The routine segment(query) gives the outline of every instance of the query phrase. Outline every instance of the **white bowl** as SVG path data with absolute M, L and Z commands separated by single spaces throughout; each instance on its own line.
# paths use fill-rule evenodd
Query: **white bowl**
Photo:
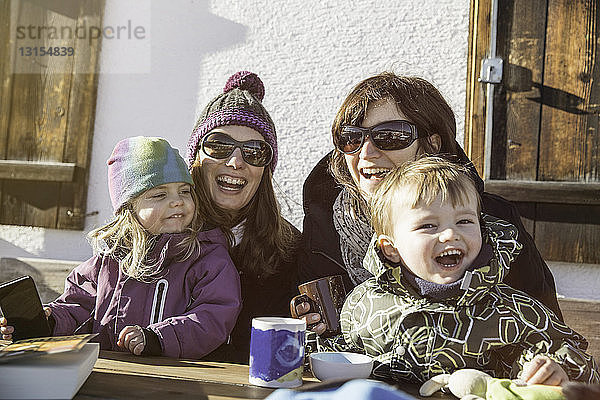
M 310 366 L 314 376 L 321 381 L 344 378 L 349 379 L 369 378 L 373 367 L 373 359 L 369 356 L 362 354 L 346 352 L 316 352 L 309 355 Z

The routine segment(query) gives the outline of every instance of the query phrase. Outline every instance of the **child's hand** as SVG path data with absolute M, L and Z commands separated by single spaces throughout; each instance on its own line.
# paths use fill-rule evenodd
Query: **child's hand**
M 10 325 L 8 325 L 8 321 L 4 317 L 0 317 L 0 334 L 2 335 L 2 339 L 7 340 L 12 340 L 12 333 L 14 333 L 14 327 Z M 51 309 L 47 307 L 44 307 L 44 311 L 47 319 L 49 317 L 51 313 Z
M 564 383 L 569 381 L 569 378 L 563 368 L 557 363 L 548 357 L 543 355 L 536 355 L 534 359 L 524 364 L 523 371 L 521 377 L 527 384 L 540 384 L 558 386 L 562 385 Z
M 8 326 L 8 322 L 5 317 L 0 317 L 0 334 L 2 335 L 2 339 L 7 340 L 12 340 L 12 334 L 14 331 L 14 327 L 9 325 Z
M 120 332 L 118 340 L 117 345 L 128 350 L 135 355 L 141 355 L 145 347 L 146 343 L 146 339 L 143 331 L 141 327 L 137 325 L 132 326 L 127 326 Z

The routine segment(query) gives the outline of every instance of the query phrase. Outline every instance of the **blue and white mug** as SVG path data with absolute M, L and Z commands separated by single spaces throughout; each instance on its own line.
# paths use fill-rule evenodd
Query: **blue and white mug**
M 302 382 L 302 378 L 305 349 L 304 350 L 306 325 L 305 320 L 277 317 L 259 317 L 252 320 L 249 369 L 249 383 L 259 386 L 278 388 L 288 388 L 300 386 Z

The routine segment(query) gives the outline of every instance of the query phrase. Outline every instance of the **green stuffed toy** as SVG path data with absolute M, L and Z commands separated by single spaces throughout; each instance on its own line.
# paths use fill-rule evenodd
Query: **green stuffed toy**
M 494 378 L 484 372 L 472 369 L 460 369 L 451 374 L 444 374 L 438 375 L 430 379 L 422 385 L 419 392 L 421 396 L 427 397 L 431 395 L 442 388 L 446 388 L 455 396 L 463 400 L 565 400 L 561 387 L 557 386 L 537 385 L 528 385 L 519 380 L 515 380 Z

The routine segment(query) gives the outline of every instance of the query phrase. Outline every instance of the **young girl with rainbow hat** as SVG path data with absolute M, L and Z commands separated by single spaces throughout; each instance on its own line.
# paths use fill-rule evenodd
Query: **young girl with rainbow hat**
M 129 351 L 137 355 L 160 355 L 178 358 L 199 358 L 209 353 L 225 341 L 233 328 L 241 306 L 239 277 L 227 250 L 225 238 L 219 229 L 200 232 L 202 221 L 198 220 L 193 182 L 183 159 L 163 138 L 137 136 L 118 142 L 108 162 L 108 183 L 115 218 L 110 222 L 88 234 L 95 255 L 74 269 L 67 277 L 63 294 L 47 306 L 46 311 L 55 336 L 79 333 L 99 333 L 94 340 L 99 342 L 101 349 Z M 14 330 L 5 319 L 1 319 L 0 330 L 4 339 L 10 339 Z

